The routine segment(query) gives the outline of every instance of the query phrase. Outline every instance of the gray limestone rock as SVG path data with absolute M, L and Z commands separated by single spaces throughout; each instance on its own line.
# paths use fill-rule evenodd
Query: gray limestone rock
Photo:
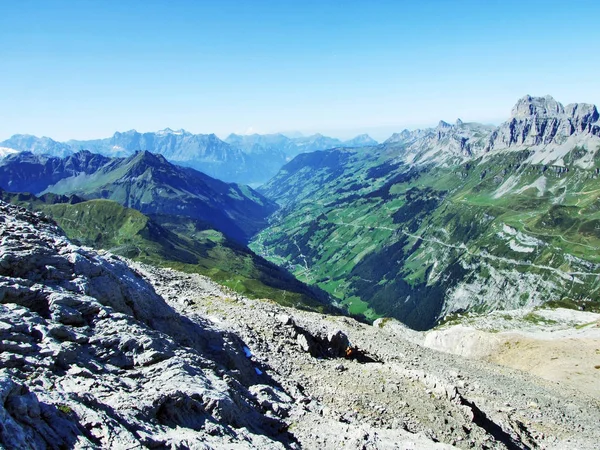
M 260 381 L 252 363 L 245 359 L 239 338 L 183 317 L 169 306 L 147 281 L 120 259 L 71 244 L 54 224 L 41 216 L 0 202 L 0 260 L 0 401 L 0 448 L 128 448 L 159 445 L 173 448 L 215 446 L 229 441 L 234 448 L 281 447 L 290 440 L 280 420 L 290 399 L 282 393 L 283 403 L 273 403 L 271 418 L 252 392 L 252 386 Z M 184 430 L 179 437 L 175 429 Z
M 597 143 L 600 138 L 600 126 L 598 112 L 595 106 L 590 104 L 570 104 L 565 107 L 550 96 L 540 97 L 534 97 L 527 95 L 519 100 L 512 110 L 510 119 L 491 133 L 485 151 L 491 151 L 509 149 L 523 149 L 544 150 L 567 145 L 564 149 L 547 158 L 537 158 L 551 163 L 557 160 L 577 145 L 586 147 L 590 144 Z M 593 144 L 591 150 L 596 150 Z M 535 157 L 532 161 L 536 162 Z

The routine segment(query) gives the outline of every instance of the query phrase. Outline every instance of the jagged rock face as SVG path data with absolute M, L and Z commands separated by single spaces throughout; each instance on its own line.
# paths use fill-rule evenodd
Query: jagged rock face
M 519 119 L 527 118 L 532 116 L 545 117 L 555 117 L 564 113 L 564 106 L 550 96 L 540 97 L 532 97 L 528 95 L 518 100 L 518 101 L 511 111 L 511 117 Z
M 507 151 L 529 149 L 535 151 L 528 163 L 554 163 L 561 164 L 561 159 L 576 147 L 582 147 L 592 155 L 600 144 L 600 129 L 599 114 L 595 105 L 583 103 L 571 104 L 564 106 L 550 96 L 542 97 L 534 97 L 527 95 L 519 100 L 512 110 L 510 119 L 498 127 L 489 126 L 473 123 L 465 123 L 458 119 L 454 125 L 441 120 L 436 128 L 423 129 L 411 131 L 407 130 L 394 134 L 384 143 L 386 147 L 397 150 L 397 158 L 405 163 L 419 164 L 440 163 L 448 165 L 459 164 L 471 159 L 478 158 L 490 151 Z M 591 168 L 591 157 L 587 156 L 576 164 L 583 168 Z
M 513 107 L 510 120 L 504 123 L 493 132 L 486 147 L 486 151 L 509 149 L 535 148 L 553 146 L 562 146 L 566 144 L 564 151 L 553 155 L 554 160 L 557 160 L 577 145 L 592 142 L 600 142 L 600 127 L 598 111 L 594 105 L 582 103 L 578 104 L 570 104 L 565 107 L 550 96 L 542 97 L 525 96 Z
M 0 202 L 0 448 L 131 448 L 139 446 L 173 448 L 227 445 L 244 447 L 279 446 L 278 440 L 286 441 L 286 435 L 279 432 L 278 418 L 261 415 L 256 398 L 248 388 L 266 383 L 243 354 L 243 345 L 235 336 L 203 326 L 177 314 L 143 278 L 119 259 L 70 244 L 54 224 L 42 216 Z
M 447 164 L 459 163 L 465 160 L 482 154 L 489 136 L 494 127 L 473 123 L 465 123 L 458 119 L 454 125 L 440 120 L 438 127 L 422 130 L 404 130 L 391 136 L 384 144 L 390 148 L 398 148 L 399 159 L 406 163 L 419 164 L 433 163 L 442 164 Z

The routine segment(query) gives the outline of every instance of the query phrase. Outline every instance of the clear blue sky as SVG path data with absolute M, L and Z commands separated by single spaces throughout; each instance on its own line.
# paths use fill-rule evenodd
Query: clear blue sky
M 343 137 L 368 130 L 381 139 L 393 131 L 457 119 L 498 122 L 506 118 L 517 99 L 525 94 L 554 96 L 558 101 L 600 103 L 600 1 L 399 1 L 264 1 L 256 0 L 234 1 L 81 0 L 75 1 L 21 0 L 0 2 L 0 141 L 16 133 L 42 134 L 57 139 L 106 137 L 119 130 L 151 131 L 169 127 L 224 136 L 231 132 L 318 131 Z

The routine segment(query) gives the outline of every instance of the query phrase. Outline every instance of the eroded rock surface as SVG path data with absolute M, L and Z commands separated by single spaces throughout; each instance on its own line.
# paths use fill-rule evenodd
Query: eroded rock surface
M 0 432 L 0 444 L 8 448 L 104 447 L 109 448 L 165 447 L 170 448 L 227 446 L 276 448 L 294 445 L 277 415 L 266 415 L 253 389 L 254 385 L 264 386 L 266 377 L 259 377 L 242 351 L 243 345 L 238 337 L 197 320 L 193 322 L 174 311 L 141 276 L 117 258 L 72 245 L 54 224 L 43 217 L 6 204 L 0 204 Z M 279 388 L 272 382 L 268 387 L 275 393 Z
M 600 126 L 599 115 L 595 105 L 583 103 L 571 104 L 564 106 L 550 96 L 540 97 L 534 97 L 527 95 L 519 100 L 512 110 L 510 119 L 501 125 L 491 133 L 485 151 L 492 151 L 506 149 L 531 149 L 536 151 L 529 162 L 536 163 L 550 163 L 562 165 L 561 158 L 578 146 L 585 149 L 592 154 L 596 151 L 600 140 Z M 587 159 L 584 158 L 579 164 L 587 168 Z

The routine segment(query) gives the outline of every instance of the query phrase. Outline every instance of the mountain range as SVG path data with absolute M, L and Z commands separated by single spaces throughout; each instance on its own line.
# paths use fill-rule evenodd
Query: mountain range
M 121 158 L 111 158 L 85 151 L 81 151 L 63 158 L 36 155 L 26 152 L 10 155 L 0 161 L 0 187 L 13 192 L 76 194 L 88 199 L 100 198 L 113 200 L 125 206 L 137 209 L 143 213 L 178 215 L 203 220 L 230 237 L 243 243 L 266 225 L 266 217 L 277 208 L 275 204 L 247 186 L 223 182 L 192 169 L 171 164 L 164 156 L 143 151 Z
M 288 163 L 269 181 L 256 191 L 245 185 L 224 183 L 193 169 L 172 164 L 166 155 L 140 151 L 128 156 L 111 157 L 82 150 L 62 158 L 25 152 L 8 154 L 0 162 L 0 186 L 6 190 L 72 196 L 86 200 L 107 199 L 136 210 L 180 237 L 191 240 L 201 228 L 213 229 L 282 268 L 293 273 L 300 281 L 323 290 L 351 313 L 369 318 L 393 317 L 416 329 L 428 329 L 456 314 L 531 307 L 548 304 L 595 310 L 599 308 L 600 234 L 600 120 L 596 106 L 582 103 L 564 106 L 551 97 L 524 96 L 515 105 L 508 120 L 497 127 L 458 120 L 452 124 L 442 121 L 435 128 L 402 131 L 378 146 L 363 136 L 345 147 L 329 141 L 334 148 L 318 151 L 300 138 L 289 139 L 279 135 L 229 136 L 224 144 L 264 161 L 277 150 Z M 184 131 L 165 130 L 159 139 L 197 139 Z M 292 158 L 303 142 L 307 151 Z M 326 137 L 309 138 L 319 146 Z M 140 145 L 141 134 L 130 148 Z
M 600 168 L 600 125 L 596 106 L 585 104 L 562 105 L 552 97 L 524 97 L 516 103 L 509 120 L 497 127 L 459 121 L 453 124 L 442 122 L 435 128 L 397 133 L 377 148 L 335 149 L 299 155 L 258 191 L 282 206 L 270 219 L 270 225 L 252 240 L 251 249 L 292 271 L 302 280 L 319 286 L 344 302 L 350 311 L 371 317 L 392 316 L 417 329 L 428 329 L 452 314 L 530 307 L 552 302 L 577 308 L 598 309 L 600 296 L 600 189 L 598 183 Z
M 247 186 L 222 182 L 192 169 L 171 164 L 161 155 L 141 151 L 129 157 L 111 158 L 86 151 L 81 151 L 62 158 L 24 152 L 10 155 L 0 161 L 0 198 L 48 214 L 62 226 L 69 237 L 83 244 L 146 262 L 205 275 L 250 297 L 267 297 L 284 304 L 311 309 L 334 311 L 327 294 L 314 288 L 309 288 L 284 270 L 254 254 L 245 244 L 255 233 L 266 226 L 266 218 L 277 208 L 275 204 Z
M 232 134 L 223 141 L 213 134 L 193 134 L 184 130 L 172 130 L 167 128 L 156 132 L 142 133 L 132 130 L 125 132 L 117 132 L 109 138 L 83 141 L 71 140 L 63 143 L 55 141 L 47 137 L 40 138 L 28 135 L 15 135 L 0 144 L 4 151 L 0 153 L 0 157 L 16 151 L 62 157 L 85 150 L 111 157 L 119 157 L 130 156 L 138 151 L 147 151 L 160 154 L 173 163 L 194 168 L 220 180 L 256 185 L 262 184 L 272 177 L 290 159 L 301 153 L 337 147 L 353 147 L 378 144 L 366 134 L 345 142 L 318 134 L 310 136 L 290 138 L 281 134 L 259 135 L 240 135 Z

